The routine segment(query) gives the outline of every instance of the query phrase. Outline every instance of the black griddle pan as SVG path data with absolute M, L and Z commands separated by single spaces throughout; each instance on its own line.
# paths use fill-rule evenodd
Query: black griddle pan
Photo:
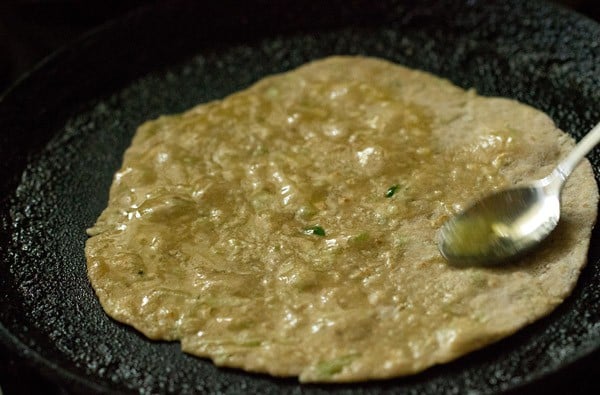
M 288 70 L 313 59 L 335 54 L 359 54 L 376 56 L 441 75 L 464 87 L 475 87 L 481 94 L 506 96 L 526 102 L 550 114 L 560 127 L 578 139 L 600 119 L 600 26 L 593 21 L 550 4 L 536 1 L 301 1 L 200 2 L 184 1 L 156 2 L 91 33 L 47 59 L 0 98 L 0 228 L 0 338 L 7 351 L 73 392 L 316 394 L 321 393 L 365 394 L 397 391 L 405 394 L 488 393 L 548 388 L 574 366 L 596 374 L 600 341 L 600 236 L 595 228 L 588 263 L 572 295 L 555 312 L 504 340 L 445 365 L 435 367 L 411 377 L 365 383 L 337 385 L 299 385 L 295 379 L 283 379 L 216 367 L 209 361 L 180 353 L 178 343 L 153 342 L 105 315 L 87 279 L 84 259 L 85 228 L 92 225 L 106 203 L 111 179 L 138 124 L 164 113 L 180 112 L 200 102 L 223 97 L 267 75 Z M 596 150 L 590 156 L 598 181 L 600 153 Z

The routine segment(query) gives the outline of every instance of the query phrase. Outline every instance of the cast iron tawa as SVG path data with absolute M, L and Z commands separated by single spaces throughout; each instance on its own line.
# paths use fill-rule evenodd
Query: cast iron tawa
M 457 360 L 406 378 L 340 385 L 300 385 L 297 381 L 215 367 L 210 361 L 181 353 L 178 343 L 150 341 L 129 327 L 106 317 L 87 279 L 84 252 L 85 232 L 106 205 L 111 180 L 138 125 L 161 114 L 175 113 L 244 88 L 264 76 L 292 69 L 308 61 L 335 54 L 357 54 L 375 56 L 438 74 L 461 86 L 475 88 L 482 94 L 512 97 L 546 111 L 560 127 L 578 138 L 600 119 L 600 25 L 547 3 L 515 1 L 493 2 L 464 1 L 378 2 L 336 0 L 322 4 L 310 1 L 280 2 L 254 1 L 232 7 L 228 1 L 205 5 L 185 0 L 150 6 L 106 25 L 49 58 L 0 98 L 0 176 L 3 180 L 0 204 L 0 339 L 8 350 L 73 392 L 148 393 L 322 393 L 367 394 L 394 391 L 405 393 L 491 393 L 549 385 L 575 365 L 597 364 L 600 341 L 600 236 L 594 229 L 589 260 L 572 295 L 551 314 L 506 339 Z M 600 155 L 596 152 L 590 156 L 598 180 Z

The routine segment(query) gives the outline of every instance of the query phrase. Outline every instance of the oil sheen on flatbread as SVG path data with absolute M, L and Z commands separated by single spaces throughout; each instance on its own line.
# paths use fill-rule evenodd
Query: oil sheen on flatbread
M 587 160 L 575 172 L 564 189 L 562 221 L 542 249 L 512 266 L 456 268 L 445 263 L 435 245 L 435 235 L 442 222 L 467 204 L 489 192 L 548 174 L 555 163 L 574 145 L 572 139 L 556 128 L 547 115 L 521 103 L 501 98 L 483 98 L 432 75 L 373 58 L 333 57 L 311 63 L 290 72 L 265 78 L 249 88 L 223 99 L 198 106 L 182 114 L 161 117 L 140 126 L 112 183 L 108 205 L 90 230 L 86 248 L 89 277 L 104 309 L 112 318 L 131 325 L 152 339 L 180 340 L 184 352 L 212 359 L 216 364 L 280 376 L 298 376 L 302 382 L 326 381 L 339 382 L 386 378 L 411 374 L 455 358 L 508 335 L 554 309 L 571 291 L 586 260 L 591 229 L 595 220 L 598 195 L 591 168 Z

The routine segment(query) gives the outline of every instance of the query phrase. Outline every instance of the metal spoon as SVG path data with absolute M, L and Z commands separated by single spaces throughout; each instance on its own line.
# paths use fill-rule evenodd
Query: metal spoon
M 600 122 L 580 141 L 563 161 L 546 177 L 521 186 L 495 193 L 484 198 L 462 212 L 453 217 L 442 226 L 438 234 L 438 247 L 442 255 L 451 263 L 459 265 L 491 265 L 508 261 L 532 249 L 548 236 L 556 226 L 560 217 L 560 198 L 563 187 L 567 179 L 586 154 L 600 142 Z

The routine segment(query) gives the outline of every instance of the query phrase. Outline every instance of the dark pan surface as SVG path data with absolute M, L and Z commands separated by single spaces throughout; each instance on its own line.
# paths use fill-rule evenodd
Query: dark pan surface
M 588 264 L 573 294 L 555 312 L 505 340 L 455 361 L 412 377 L 364 384 L 299 386 L 293 379 L 280 379 L 214 367 L 209 361 L 180 353 L 178 343 L 152 342 L 127 327 L 114 322 L 104 314 L 85 275 L 85 231 L 105 206 L 111 179 L 138 124 L 164 113 L 179 112 L 201 102 L 225 96 L 266 75 L 290 69 L 309 60 L 333 54 L 362 54 L 378 56 L 441 75 L 464 87 L 474 87 L 483 94 L 508 96 L 529 103 L 549 113 L 561 127 L 578 138 L 600 119 L 600 25 L 544 3 L 513 1 L 502 2 L 448 1 L 399 2 L 391 0 L 371 4 L 359 1 L 301 2 L 252 2 L 229 9 L 226 2 L 209 6 L 177 1 L 143 10 L 108 25 L 51 57 L 0 99 L 0 176 L 3 180 L 0 199 L 0 339 L 11 350 L 54 379 L 82 392 L 255 393 L 378 393 L 394 390 L 406 393 L 496 393 L 538 382 L 581 359 L 597 361 L 600 337 L 600 234 L 595 229 Z M 591 157 L 598 181 L 600 157 L 596 152 Z

